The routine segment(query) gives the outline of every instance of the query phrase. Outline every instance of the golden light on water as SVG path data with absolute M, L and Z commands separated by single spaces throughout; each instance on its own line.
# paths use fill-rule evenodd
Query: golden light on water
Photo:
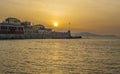
M 54 23 L 54 27 L 58 27 L 58 22 L 56 20 Z

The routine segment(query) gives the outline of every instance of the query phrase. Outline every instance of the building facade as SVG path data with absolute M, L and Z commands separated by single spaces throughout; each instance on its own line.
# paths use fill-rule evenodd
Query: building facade
M 60 38 L 58 39 L 63 38 L 61 39 L 66 38 L 70 38 L 71 37 L 70 32 L 58 32 L 52 31 L 52 29 L 51 28 L 47 28 L 43 25 L 39 24 L 33 25 L 32 26 L 30 22 L 21 22 L 19 19 L 15 18 L 6 18 L 4 22 L 0 23 L 0 38 L 16 38 L 14 39 L 18 38 L 22 38 L 29 39 L 27 38 L 31 39 L 32 38 L 37 39 L 35 38 L 40 39 L 46 39 L 50 38 L 48 39 L 55 38 Z

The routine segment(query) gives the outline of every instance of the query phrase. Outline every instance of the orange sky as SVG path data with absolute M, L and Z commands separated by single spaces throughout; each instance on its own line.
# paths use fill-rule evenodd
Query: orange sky
M 68 25 L 69 21 L 71 23 L 70 27 L 73 32 L 91 32 L 101 34 L 115 34 L 120 35 L 120 0 L 0 0 L 0 10 L 1 8 L 0 15 L 0 21 L 1 21 L 8 17 L 15 17 L 20 19 L 23 21 L 27 20 L 32 22 L 35 23 L 39 23 L 43 24 L 48 27 L 53 27 L 53 23 L 54 21 L 58 21 L 59 23 L 59 27 L 56 29 L 63 31 L 67 30 L 68 29 Z

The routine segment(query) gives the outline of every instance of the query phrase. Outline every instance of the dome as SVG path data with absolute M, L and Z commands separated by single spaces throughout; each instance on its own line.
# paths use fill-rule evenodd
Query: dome
M 40 24 L 38 24 L 33 27 L 36 27 L 38 29 L 43 29 L 41 30 L 45 29 L 45 26 Z
M 5 19 L 5 22 L 11 24 L 15 24 L 20 25 L 21 23 L 21 21 L 19 19 L 15 18 L 9 18 Z

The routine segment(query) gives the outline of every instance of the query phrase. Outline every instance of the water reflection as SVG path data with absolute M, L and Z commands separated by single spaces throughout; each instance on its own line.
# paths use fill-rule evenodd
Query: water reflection
M 1 53 L 0 59 L 1 57 L 0 64 L 0 73 L 5 74 L 101 74 L 105 73 L 118 74 L 120 73 L 120 68 L 119 70 L 120 64 L 120 58 L 119 60 L 120 52 L 120 48 L 119 43 L 120 45 L 120 40 L 112 39 L 114 40 L 110 39 L 106 40 L 107 39 L 100 40 L 102 39 L 82 39 L 80 40 L 13 40 L 15 41 L 8 40 L 0 41 L 0 55 Z

